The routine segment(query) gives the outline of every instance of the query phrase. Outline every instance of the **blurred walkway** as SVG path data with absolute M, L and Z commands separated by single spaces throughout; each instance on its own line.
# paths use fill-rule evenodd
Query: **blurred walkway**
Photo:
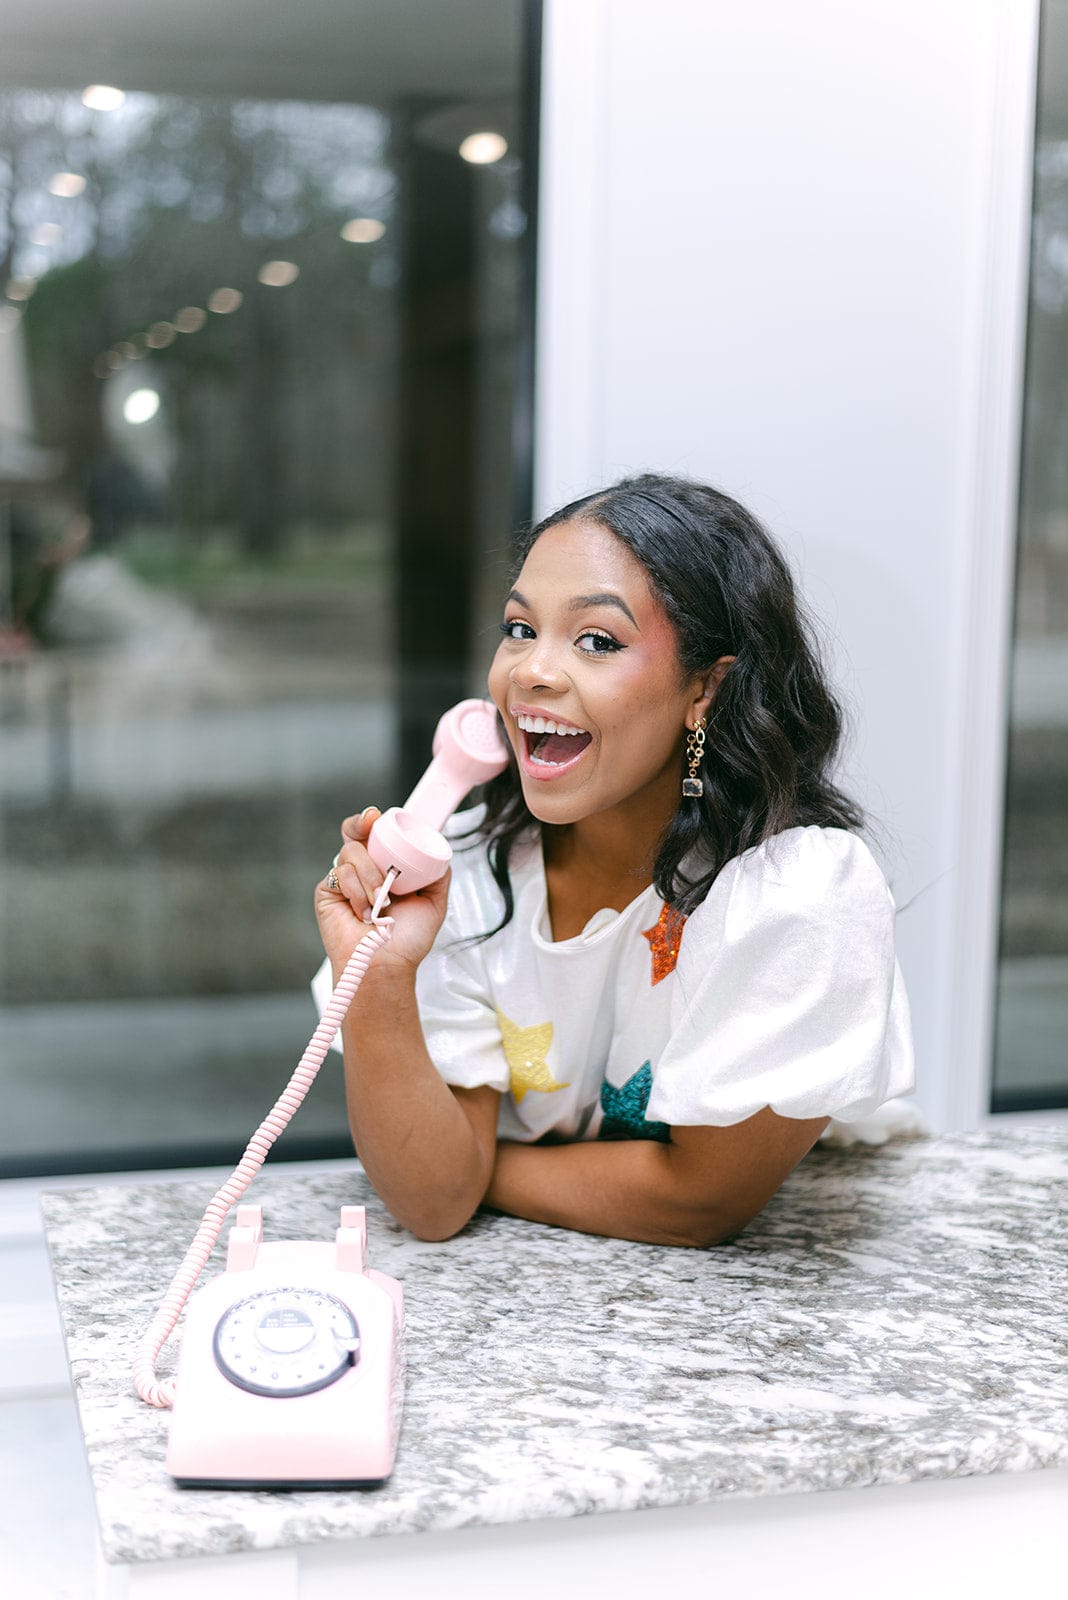
M 386 701 L 344 703 L 331 699 L 229 707 L 206 707 L 163 702 L 156 713 L 140 707 L 127 715 L 102 705 L 95 716 L 72 719 L 60 701 L 55 701 L 49 722 L 0 726 L 0 801 L 47 802 L 61 798 L 174 803 L 190 797 L 270 788 L 287 775 L 306 774 L 316 780 L 386 774 L 393 768 L 395 716 Z

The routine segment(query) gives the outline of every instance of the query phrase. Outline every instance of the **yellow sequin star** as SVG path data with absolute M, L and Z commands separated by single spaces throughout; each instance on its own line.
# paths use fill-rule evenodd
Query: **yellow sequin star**
M 650 943 L 652 958 L 651 984 L 656 985 L 675 969 L 686 917 L 665 903 L 655 926 L 647 930 L 642 930 L 642 934 Z
M 529 1090 L 547 1093 L 569 1086 L 555 1081 L 546 1060 L 546 1055 L 553 1037 L 553 1026 L 550 1021 L 525 1028 L 519 1027 L 498 1009 L 496 1014 L 501 1031 L 504 1051 L 510 1070 L 510 1088 L 516 1103 L 520 1103 Z

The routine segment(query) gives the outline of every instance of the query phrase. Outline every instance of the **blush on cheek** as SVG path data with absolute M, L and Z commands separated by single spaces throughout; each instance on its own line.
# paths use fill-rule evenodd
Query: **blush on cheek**
M 678 654 L 678 646 L 674 630 L 667 618 L 661 611 L 645 623 L 642 639 L 642 647 L 677 680 L 682 676 Z
M 644 632 L 641 643 L 628 648 L 615 678 L 613 687 L 623 696 L 662 705 L 664 698 L 676 692 L 681 679 L 674 636 L 669 624 L 664 624 Z

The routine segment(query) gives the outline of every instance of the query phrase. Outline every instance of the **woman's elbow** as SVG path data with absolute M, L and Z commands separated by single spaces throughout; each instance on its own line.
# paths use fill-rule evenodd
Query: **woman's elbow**
M 756 1214 L 744 1215 L 739 1211 L 717 1206 L 690 1205 L 679 1208 L 669 1221 L 661 1242 L 694 1249 L 706 1249 L 732 1242 L 744 1229 Z
M 407 1220 L 403 1218 L 397 1218 L 420 1242 L 435 1243 L 443 1243 L 457 1236 L 467 1225 L 473 1213 L 455 1218 L 445 1218 L 435 1215 L 431 1217 Z
M 681 1248 L 698 1249 L 708 1249 L 727 1242 L 741 1229 L 727 1229 L 715 1222 L 709 1220 L 708 1224 L 690 1223 L 665 1237 L 662 1242 Z
M 445 1196 L 428 1197 L 420 1204 L 408 1204 L 391 1209 L 397 1221 L 422 1242 L 443 1243 L 461 1233 L 471 1221 L 481 1202 L 481 1191 L 472 1190 L 464 1193 Z

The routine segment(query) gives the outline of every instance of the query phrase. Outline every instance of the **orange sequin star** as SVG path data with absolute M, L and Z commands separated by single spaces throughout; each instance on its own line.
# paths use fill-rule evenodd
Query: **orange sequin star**
M 649 940 L 652 954 L 652 965 L 651 984 L 655 985 L 672 972 L 676 967 L 686 917 L 665 903 L 655 926 L 641 933 Z

